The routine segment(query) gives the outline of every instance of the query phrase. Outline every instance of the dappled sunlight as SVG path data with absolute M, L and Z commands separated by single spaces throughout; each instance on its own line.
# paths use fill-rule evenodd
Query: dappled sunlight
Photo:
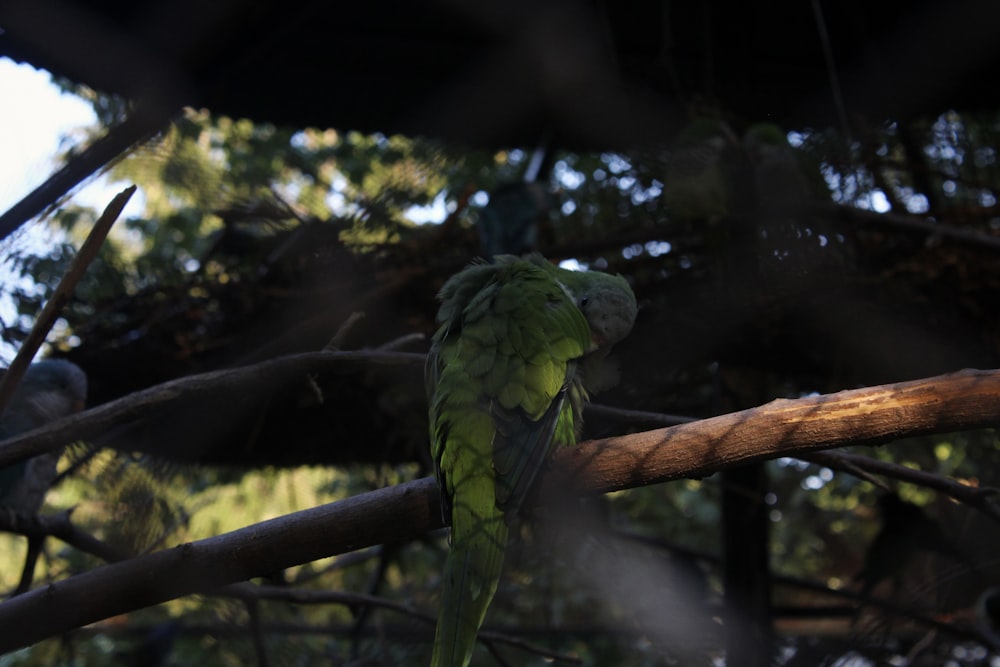
M 91 379 L 87 411 L 0 435 L 0 481 L 28 482 L 26 458 L 66 448 L 42 510 L 0 505 L 0 592 L 27 591 L 0 603 L 0 652 L 0 664 L 426 665 L 435 649 L 435 626 L 461 628 L 474 665 L 569 664 L 597 665 L 997 667 L 1000 572 L 1000 343 L 1000 93 L 989 86 L 1000 66 L 986 48 L 1000 10 L 901 3 L 879 8 L 815 2 L 792 14 L 764 5 L 677 3 L 492 6 L 255 3 L 253 12 L 213 5 L 184 18 L 170 10 L 116 12 L 70 0 L 56 20 L 24 8 L 0 9 L 0 52 L 61 70 L 43 91 L 13 87 L 26 70 L 0 59 L 7 100 L 0 210 L 0 238 L 0 357 L 10 362 L 20 349 L 73 360 Z M 104 242 L 84 248 L 112 195 L 108 183 L 137 190 Z M 515 264 L 557 276 L 535 290 L 497 276 L 497 267 Z M 15 151 L 60 109 L 77 109 L 47 129 L 41 158 Z

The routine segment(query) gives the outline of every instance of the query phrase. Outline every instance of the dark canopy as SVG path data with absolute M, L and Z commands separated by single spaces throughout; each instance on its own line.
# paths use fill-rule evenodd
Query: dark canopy
M 787 127 L 832 125 L 838 119 L 823 35 L 827 36 L 847 112 L 877 120 L 996 106 L 1000 93 L 1000 45 L 995 38 L 1000 6 L 991 0 L 934 1 L 787 0 L 765 3 L 719 0 L 605 2 L 577 0 L 354 2 L 248 0 L 236 1 L 8 0 L 0 5 L 0 54 L 23 60 L 99 90 L 173 109 L 186 105 L 211 108 L 212 112 L 299 127 L 310 126 L 438 136 L 484 146 L 533 144 L 548 133 L 561 146 L 574 149 L 620 147 L 672 133 L 692 102 L 727 109 L 751 122 L 769 119 Z

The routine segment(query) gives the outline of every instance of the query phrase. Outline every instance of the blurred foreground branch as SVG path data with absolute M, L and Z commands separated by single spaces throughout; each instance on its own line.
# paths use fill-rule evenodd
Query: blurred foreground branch
M 121 423 L 137 420 L 175 401 L 213 395 L 247 396 L 255 389 L 279 386 L 293 377 L 345 364 L 370 363 L 399 364 L 424 364 L 424 354 L 374 350 L 348 351 L 307 352 L 275 358 L 256 364 L 183 377 L 142 390 L 15 437 L 0 443 L 0 468 L 64 446 L 70 442 L 93 439 Z
M 552 472 L 543 483 L 542 494 L 565 494 L 568 486 L 580 492 L 604 492 L 690 477 L 703 477 L 730 465 L 850 444 L 878 444 L 905 436 L 989 427 L 1000 423 L 1000 371 L 966 371 L 926 379 L 793 400 L 780 399 L 756 408 L 677 426 L 588 442 L 555 453 Z M 96 569 L 24 594 L 0 605 L 0 652 L 9 651 L 102 619 L 192 593 L 205 592 L 255 576 L 372 545 L 413 539 L 442 526 L 438 492 L 433 478 L 422 478 L 256 524 L 239 530 Z M 331 359 L 347 353 L 319 353 Z

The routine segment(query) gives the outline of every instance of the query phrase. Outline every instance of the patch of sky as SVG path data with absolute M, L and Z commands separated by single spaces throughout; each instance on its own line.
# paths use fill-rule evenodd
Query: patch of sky
M 622 256 L 626 259 L 631 259 L 646 254 L 652 257 L 658 257 L 671 252 L 672 246 L 668 241 L 660 240 L 649 241 L 644 244 L 634 243 L 622 249 Z
M 446 194 L 443 190 L 434 199 L 429 205 L 411 206 L 404 213 L 405 218 L 416 224 L 438 224 L 444 221 L 449 213 L 449 209 L 453 209 L 453 204 L 447 201 Z M 484 197 L 488 203 L 488 194 Z
M 631 164 L 624 158 L 618 154 L 610 153 L 603 153 L 600 157 L 601 161 L 606 165 L 612 174 L 621 174 L 630 169 L 631 169 Z
M 827 468 L 821 468 L 817 474 L 810 475 L 803 479 L 801 483 L 802 488 L 806 490 L 816 491 L 822 488 L 833 479 L 833 471 Z
M 579 188 L 586 180 L 585 174 L 572 168 L 565 160 L 558 160 L 554 166 L 553 173 L 558 184 L 562 187 L 568 190 L 574 190 Z
M 788 141 L 788 145 L 793 148 L 797 148 L 806 142 L 806 135 L 801 132 L 797 132 L 793 131 L 788 133 L 785 137 Z

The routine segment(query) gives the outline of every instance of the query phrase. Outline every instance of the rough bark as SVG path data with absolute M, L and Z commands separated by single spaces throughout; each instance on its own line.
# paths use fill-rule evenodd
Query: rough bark
M 906 436 L 988 427 L 1000 424 L 1000 371 L 966 371 L 927 379 L 792 400 L 778 400 L 756 408 L 668 428 L 587 442 L 555 454 L 552 473 L 543 482 L 542 493 L 565 492 L 567 483 L 580 492 L 603 492 L 690 477 L 702 477 L 735 464 L 849 444 L 875 444 Z M 99 620 L 195 592 L 208 592 L 222 586 L 287 567 L 381 543 L 405 541 L 442 526 L 437 488 L 429 477 L 292 514 L 218 536 L 106 566 L 45 586 L 0 604 L 0 653 L 12 650 Z

